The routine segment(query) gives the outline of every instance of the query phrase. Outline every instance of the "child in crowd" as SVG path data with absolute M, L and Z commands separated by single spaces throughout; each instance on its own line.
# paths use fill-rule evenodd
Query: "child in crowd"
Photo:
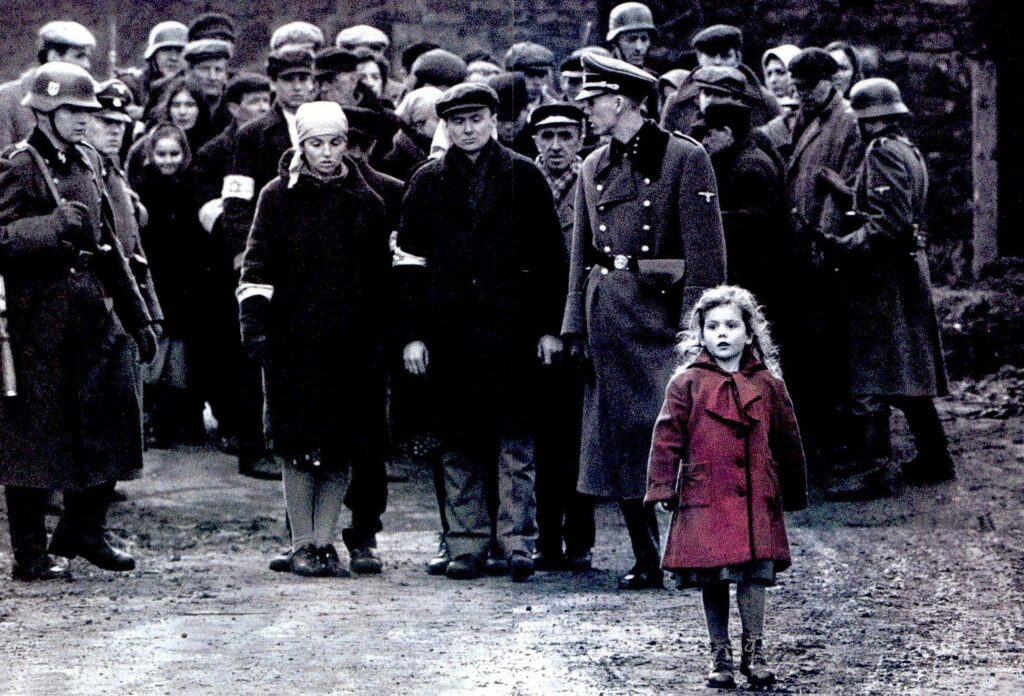
M 770 685 L 776 678 L 764 659 L 762 643 L 766 587 L 775 585 L 776 573 L 790 567 L 791 561 L 783 511 L 806 507 L 806 477 L 803 451 L 791 401 L 781 376 L 778 353 L 762 311 L 749 291 L 733 286 L 722 286 L 706 291 L 695 305 L 679 347 L 684 362 L 668 385 L 665 401 L 654 428 L 645 501 L 674 510 L 661 565 L 676 574 L 679 588 L 700 588 L 714 661 L 706 683 L 717 688 L 735 688 L 732 648 L 728 628 L 730 602 L 729 585 L 736 584 L 736 598 L 743 630 L 740 670 L 754 687 Z

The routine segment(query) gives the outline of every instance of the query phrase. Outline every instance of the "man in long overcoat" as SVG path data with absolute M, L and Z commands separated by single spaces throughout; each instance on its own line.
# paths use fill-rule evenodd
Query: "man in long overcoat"
M 438 103 L 438 116 L 444 119 L 453 145 L 444 156 L 423 166 L 412 178 L 405 198 L 397 243 L 402 252 L 396 274 L 401 298 L 398 321 L 407 371 L 416 374 L 431 374 L 438 391 L 433 413 L 443 442 L 449 551 L 448 578 L 477 577 L 489 545 L 491 525 L 485 493 L 485 477 L 496 470 L 499 483 L 498 540 L 510 558 L 513 580 L 526 580 L 533 572 L 531 553 L 535 533 L 533 445 L 529 430 L 538 399 L 533 384 L 539 355 L 548 363 L 562 347 L 558 340 L 559 298 L 565 283 L 560 271 L 562 251 L 558 221 L 548 184 L 535 164 L 500 145 L 491 136 L 496 122 L 497 96 L 489 86 L 467 83 L 450 88 Z
M 0 483 L 4 484 L 15 563 L 12 576 L 25 580 L 48 579 L 60 575 L 47 551 L 45 504 L 51 490 L 64 490 L 65 510 L 48 550 L 67 559 L 79 555 L 107 570 L 131 570 L 135 560 L 110 546 L 104 536 L 105 519 L 114 481 L 135 477 L 142 467 L 142 434 L 139 397 L 133 377 L 133 363 L 140 354 L 145 361 L 152 359 L 156 345 L 150 318 L 117 238 L 101 231 L 107 207 L 99 157 L 93 149 L 82 145 L 91 111 L 98 109 L 91 78 L 83 68 L 63 62 L 40 66 L 25 104 L 37 114 L 37 126 L 26 142 L 8 149 L 0 159 L 0 273 L 6 281 L 9 325 L 17 377 L 17 396 L 0 398 Z
M 714 173 L 709 157 L 699 143 L 687 137 L 669 134 L 641 115 L 640 107 L 656 80 L 642 70 L 616 59 L 588 54 L 581 59 L 589 76 L 577 99 L 583 102 L 593 133 L 613 138 L 585 159 L 578 184 L 568 292 L 562 328 L 578 356 L 583 344 L 594 369 L 585 391 L 579 492 L 618 499 L 631 537 L 636 565 L 619 583 L 624 590 L 662 586 L 657 547 L 657 527 L 653 512 L 643 507 L 651 432 L 676 361 L 673 347 L 689 311 L 701 292 L 725 281 L 725 248 Z
M 856 178 L 854 208 L 863 224 L 846 236 L 825 238 L 843 273 L 849 318 L 850 392 L 853 396 L 851 444 L 855 456 L 847 475 L 825 492 L 832 499 L 870 498 L 886 492 L 887 463 L 891 455 L 888 408 L 893 405 L 906 415 L 919 455 L 902 469 L 907 482 L 939 482 L 954 478 L 955 470 L 932 398 L 948 394 L 940 336 L 933 306 L 924 234 L 921 229 L 929 179 L 924 157 L 902 131 L 908 111 L 895 84 L 879 77 L 858 82 L 851 92 L 851 102 L 868 146 Z

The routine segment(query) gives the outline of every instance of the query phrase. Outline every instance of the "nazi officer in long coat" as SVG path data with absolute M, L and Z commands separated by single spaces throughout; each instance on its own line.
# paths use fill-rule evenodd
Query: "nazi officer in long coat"
M 526 580 L 533 572 L 531 553 L 535 534 L 533 441 L 529 431 L 539 398 L 534 387 L 540 354 L 547 363 L 562 349 L 557 336 L 565 278 L 561 236 L 550 189 L 536 164 L 502 146 L 493 137 L 498 96 L 489 86 L 467 83 L 448 89 L 436 106 L 453 143 L 444 157 L 427 163 L 413 175 L 404 199 L 396 252 L 396 275 L 400 296 L 398 321 L 407 371 L 432 377 L 437 394 L 432 414 L 443 442 L 443 463 L 446 485 L 447 544 L 451 558 L 446 571 L 448 578 L 463 579 L 478 576 L 489 544 L 491 524 L 485 493 L 485 478 L 497 472 L 499 495 L 496 534 L 504 552 L 509 555 L 513 580 Z
M 35 113 L 37 125 L 27 140 L 8 149 L 0 158 L 0 274 L 6 280 L 9 324 L 17 381 L 17 396 L 0 398 L 0 483 L 4 484 L 15 560 L 13 576 L 25 580 L 49 579 L 65 574 L 47 553 L 45 506 L 49 490 L 64 490 L 66 507 L 49 546 L 49 553 L 68 558 L 80 555 L 101 568 L 124 571 L 134 567 L 134 559 L 109 545 L 103 530 L 113 482 L 137 476 L 142 467 L 142 433 L 139 398 L 133 375 L 133 361 L 152 359 L 156 346 L 150 318 L 117 238 L 105 232 L 101 221 L 109 212 L 98 155 L 83 144 L 91 111 L 98 109 L 93 80 L 83 68 L 62 62 L 41 66 L 25 102 Z
M 725 247 L 715 179 L 710 158 L 700 144 L 690 138 L 669 133 L 642 117 L 640 106 L 655 83 L 654 77 L 622 61 L 588 54 L 582 58 L 588 76 L 580 95 L 593 133 L 613 138 L 585 159 L 578 183 L 568 291 L 562 330 L 575 355 L 587 354 L 593 371 L 585 388 L 579 491 L 590 495 L 618 498 L 630 536 L 637 564 L 619 583 L 624 590 L 662 586 L 657 547 L 657 527 L 653 512 L 643 506 L 651 434 L 669 378 L 676 366 L 675 339 L 699 293 L 725 280 Z
M 849 392 L 854 400 L 851 407 L 853 462 L 844 476 L 825 492 L 830 499 L 870 498 L 887 493 L 888 461 L 892 455 L 889 427 L 889 410 L 892 405 L 904 412 L 917 448 L 917 457 L 903 466 L 903 478 L 910 483 L 936 483 L 954 478 L 955 470 L 932 398 L 949 393 L 939 330 L 933 305 L 923 226 L 928 175 L 924 157 L 903 131 L 909 112 L 896 85 L 885 78 L 871 78 L 857 83 L 851 91 L 851 103 L 867 148 L 855 179 L 853 217 L 860 225 L 848 235 L 823 237 L 842 274 L 848 319 L 849 367 Z

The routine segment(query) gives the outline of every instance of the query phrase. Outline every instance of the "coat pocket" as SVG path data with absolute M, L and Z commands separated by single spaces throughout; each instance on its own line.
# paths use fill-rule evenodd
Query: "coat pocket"
M 689 507 L 705 507 L 710 505 L 709 493 L 708 466 L 706 462 L 699 462 L 689 463 L 679 462 L 676 484 L 676 490 L 678 495 L 680 508 Z
M 639 279 L 643 284 L 656 289 L 666 290 L 671 288 L 684 279 L 685 275 L 685 259 L 638 259 L 637 264 L 637 270 Z

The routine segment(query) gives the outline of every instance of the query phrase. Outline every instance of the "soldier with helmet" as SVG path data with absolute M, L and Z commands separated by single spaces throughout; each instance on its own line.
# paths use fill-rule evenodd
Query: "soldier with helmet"
M 102 569 L 124 571 L 134 568 L 134 559 L 111 546 L 105 537 L 105 519 L 115 481 L 138 476 L 142 466 L 142 422 L 133 362 L 152 360 L 156 343 L 150 317 L 117 237 L 110 230 L 110 205 L 102 177 L 102 165 L 96 151 L 84 144 L 92 113 L 100 109 L 90 75 L 78 65 L 56 62 L 38 68 L 23 104 L 33 110 L 37 124 L 26 141 L 6 150 L 0 158 L 0 272 L 7 284 L 9 325 L 18 380 L 18 395 L 0 400 L 0 481 L 5 487 L 16 580 L 44 580 L 67 575 L 51 556 L 82 557 Z M 51 490 L 64 491 L 65 510 L 47 548 L 44 505 Z
M 860 81 L 851 90 L 851 103 L 866 150 L 855 179 L 853 207 L 844 234 L 823 233 L 822 238 L 842 274 L 848 315 L 849 371 L 853 427 L 849 444 L 854 451 L 851 465 L 826 493 L 835 500 L 872 498 L 885 493 L 888 463 L 892 455 L 889 428 L 889 408 L 896 407 L 905 415 L 917 448 L 917 457 L 902 466 L 904 479 L 910 483 L 937 483 L 955 478 L 955 469 L 932 398 L 948 394 L 940 335 L 933 305 L 923 226 L 928 177 L 925 158 L 904 132 L 909 113 L 897 86 L 888 79 L 873 78 Z
M 609 29 L 605 40 L 612 46 L 614 56 L 639 68 L 645 68 L 648 53 L 653 40 L 658 35 L 651 10 L 644 4 L 637 2 L 627 2 L 616 6 L 611 11 L 609 18 Z
M 576 359 L 589 358 L 593 375 L 585 386 L 582 446 L 578 490 L 584 494 L 618 499 L 629 532 L 636 563 L 618 584 L 623 590 L 662 587 L 655 514 L 643 505 L 651 431 L 661 406 L 664 389 L 676 365 L 675 336 L 685 324 L 689 309 L 703 291 L 725 280 L 725 251 L 717 188 L 710 158 L 700 144 L 688 137 L 668 133 L 643 116 L 640 105 L 654 91 L 655 77 L 622 60 L 587 54 L 581 58 L 587 75 L 579 96 L 593 133 L 612 140 L 585 158 L 578 183 L 569 282 L 562 331 Z
M 91 32 L 79 23 L 68 21 L 52 21 L 41 27 L 38 36 L 38 61 L 40 65 L 53 61 L 68 62 L 89 70 L 96 41 Z M 0 149 L 26 138 L 35 126 L 35 119 L 30 110 L 22 104 L 22 100 L 30 90 L 34 80 L 35 69 L 31 69 L 15 80 L 0 85 Z
M 184 70 L 185 64 L 181 55 L 188 42 L 188 27 L 176 21 L 166 21 L 156 24 L 150 31 L 146 48 L 143 57 L 146 64 L 141 68 L 131 67 L 119 70 L 116 76 L 132 90 L 134 102 L 128 113 L 136 120 L 143 118 L 144 106 L 148 101 L 153 84 L 159 81 L 172 79 Z

